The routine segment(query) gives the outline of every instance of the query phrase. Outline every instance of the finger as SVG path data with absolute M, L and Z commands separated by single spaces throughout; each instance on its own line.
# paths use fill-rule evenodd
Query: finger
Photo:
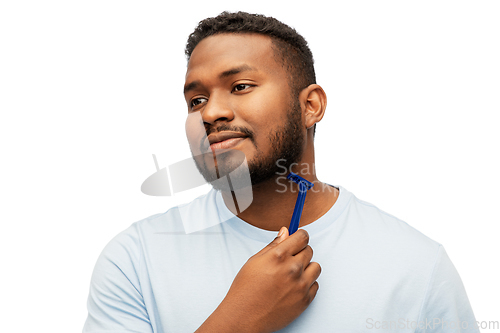
M 256 254 L 262 254 L 275 247 L 286 239 L 289 235 L 288 229 L 286 227 L 282 227 L 278 233 L 278 236 L 269 244 Z
M 314 283 L 319 277 L 321 273 L 321 266 L 316 262 L 311 262 L 305 269 L 303 274 L 303 278 L 310 282 L 311 287 Z
M 286 241 L 282 241 L 279 245 L 280 252 L 285 253 L 288 255 L 295 255 L 304 249 L 308 244 L 309 240 L 309 236 L 307 231 L 300 229 L 290 236 L 286 237 Z
M 300 252 L 295 255 L 294 254 L 295 259 L 300 261 L 305 269 L 309 264 L 313 256 L 313 250 L 310 245 L 306 245 L 306 247 L 300 251 Z
M 315 281 L 310 288 L 309 291 L 308 296 L 309 294 L 309 304 L 313 301 L 318 291 L 319 287 L 319 285 L 317 281 Z
M 280 232 L 283 231 L 283 233 L 279 239 L 279 243 L 283 242 L 283 241 L 289 237 L 289 231 L 287 227 L 282 227 L 280 230 Z

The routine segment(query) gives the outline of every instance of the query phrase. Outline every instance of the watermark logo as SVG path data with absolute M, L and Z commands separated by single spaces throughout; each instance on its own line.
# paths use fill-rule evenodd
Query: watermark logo
M 233 199 L 225 202 L 229 210 L 236 215 L 248 208 L 253 200 L 253 197 L 250 174 L 246 158 L 243 152 L 231 149 L 220 149 L 212 150 L 208 141 L 205 128 L 199 112 L 188 114 L 186 122 L 186 131 L 192 154 L 193 156 L 160 169 L 155 153 L 153 158 L 157 170 L 142 183 L 141 188 L 142 193 L 152 196 L 174 196 L 179 193 L 207 184 L 212 185 L 215 189 L 230 192 Z M 193 214 L 188 205 L 179 205 L 178 207 L 186 233 L 203 230 L 216 224 L 224 222 L 219 219 L 194 218 Z
M 196 168 L 194 160 L 190 158 L 184 160 L 173 164 L 167 167 L 160 169 L 155 154 L 152 154 L 157 171 L 148 177 L 141 186 L 141 190 L 144 194 L 152 196 L 171 196 L 178 193 L 201 186 L 207 183 L 205 180 Z
M 366 328 L 370 330 L 404 330 L 415 331 L 417 328 L 421 330 L 435 330 L 440 332 L 444 330 L 447 331 L 455 331 L 459 332 L 468 328 L 483 329 L 499 329 L 499 321 L 481 321 L 471 322 L 456 320 L 447 320 L 443 318 L 425 318 L 425 320 L 418 321 L 402 318 L 397 319 L 399 320 L 375 320 L 372 318 L 366 318 Z
M 294 193 L 299 192 L 299 188 L 289 181 L 288 176 L 293 172 L 304 175 L 311 175 L 315 169 L 314 163 L 311 164 L 307 163 L 298 163 L 294 162 L 288 165 L 286 159 L 279 159 L 276 161 L 276 165 L 280 171 L 275 172 L 277 176 L 275 181 L 278 186 L 275 191 L 278 193 L 282 193 L 289 192 Z M 313 185 L 309 191 L 315 193 L 319 193 L 330 192 L 335 191 L 335 187 L 320 182 L 316 180 L 312 180 L 311 182 Z

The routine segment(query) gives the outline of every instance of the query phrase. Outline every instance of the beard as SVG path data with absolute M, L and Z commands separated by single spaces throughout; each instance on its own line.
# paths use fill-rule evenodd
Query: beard
M 273 143 L 272 150 L 267 156 L 257 147 L 257 153 L 253 159 L 248 164 L 252 185 L 257 185 L 266 181 L 276 176 L 285 166 L 288 170 L 292 163 L 296 163 L 302 156 L 305 138 L 305 135 L 302 129 L 302 121 L 300 105 L 297 98 L 290 105 L 285 124 L 269 135 L 268 140 Z M 281 162 L 278 166 L 278 160 Z
M 268 140 L 272 145 L 272 150 L 266 154 L 256 145 L 252 132 L 245 128 L 232 127 L 226 124 L 217 127 L 217 130 L 207 131 L 207 135 L 213 132 L 218 132 L 228 130 L 245 133 L 256 148 L 256 154 L 251 160 L 246 161 L 244 154 L 237 150 L 231 150 L 220 153 L 207 153 L 193 157 L 197 168 L 206 181 L 212 185 L 216 190 L 227 191 L 232 191 L 249 186 L 255 186 L 275 177 L 285 167 L 289 169 L 292 164 L 297 162 L 302 156 L 305 139 L 305 135 L 302 125 L 302 114 L 298 98 L 294 98 L 290 103 L 285 123 L 274 132 L 268 135 Z M 230 174 L 230 179 L 229 183 L 217 181 L 221 178 Z M 217 160 L 216 167 L 214 164 L 215 157 Z M 278 165 L 278 159 L 281 163 Z

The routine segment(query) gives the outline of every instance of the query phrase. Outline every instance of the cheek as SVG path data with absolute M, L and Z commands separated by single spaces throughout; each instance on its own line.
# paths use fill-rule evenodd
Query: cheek
M 185 127 L 186 131 L 186 135 L 193 155 L 200 155 L 211 151 L 209 147 L 205 128 L 203 124 L 202 118 L 200 112 L 194 112 L 189 114 L 186 120 Z
M 252 92 L 246 95 L 234 96 L 233 110 L 249 125 L 254 132 L 256 137 L 260 131 L 268 132 L 266 129 L 274 128 L 277 125 L 285 122 L 289 106 L 289 94 L 285 93 L 282 86 L 277 84 L 269 84 L 260 86 Z

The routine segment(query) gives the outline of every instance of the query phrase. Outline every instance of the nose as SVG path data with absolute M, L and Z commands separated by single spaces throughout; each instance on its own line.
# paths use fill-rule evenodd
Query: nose
M 208 124 L 213 125 L 219 121 L 223 121 L 228 122 L 234 119 L 234 113 L 231 106 L 228 102 L 228 99 L 221 95 L 213 92 L 202 111 L 202 120 L 204 124 Z

